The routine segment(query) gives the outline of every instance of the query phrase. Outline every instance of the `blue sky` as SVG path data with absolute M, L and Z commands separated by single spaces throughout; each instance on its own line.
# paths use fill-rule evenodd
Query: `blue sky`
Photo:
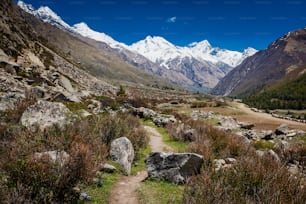
M 105 33 L 111 36 L 116 40 L 130 44 L 145 38 L 148 35 L 157 36 L 161 36 L 173 43 L 177 45 L 187 45 L 192 42 L 199 41 L 206 39 L 214 46 L 235 50 L 242 50 L 247 47 L 253 47 L 257 49 L 264 49 L 273 41 L 288 32 L 299 28 L 306 27 L 306 2 L 302 0 L 188 0 L 150 0 L 93 0 L 89 1 L 75 0 L 70 0 L 66 1 L 60 0 L 55 1 L 49 0 L 23 0 L 27 3 L 31 3 L 37 9 L 40 5 L 48 6 L 66 21 L 70 25 L 84 21 L 94 30 Z

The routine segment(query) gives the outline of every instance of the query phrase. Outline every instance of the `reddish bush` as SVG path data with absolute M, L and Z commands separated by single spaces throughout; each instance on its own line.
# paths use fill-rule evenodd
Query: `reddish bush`
M 304 203 L 306 196 L 305 189 L 301 186 L 305 185 L 301 179 L 291 176 L 288 172 L 286 168 L 271 158 L 265 157 L 259 158 L 254 155 L 240 158 L 237 164 L 230 168 L 222 169 L 218 171 L 210 170 L 203 171 L 201 175 L 191 178 L 187 184 L 184 195 L 184 203 L 266 203 Z

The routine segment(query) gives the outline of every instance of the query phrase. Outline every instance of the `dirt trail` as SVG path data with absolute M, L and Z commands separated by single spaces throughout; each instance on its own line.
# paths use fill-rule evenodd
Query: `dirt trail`
M 151 148 L 152 152 L 171 152 L 172 150 L 172 148 L 168 146 L 163 142 L 161 134 L 154 128 L 149 126 L 146 126 L 144 127 L 147 132 L 150 136 L 150 139 L 149 144 Z
M 252 122 L 256 124 L 255 129 L 257 128 L 262 129 L 274 129 L 280 125 L 281 124 L 288 124 L 291 128 L 300 129 L 306 131 L 306 124 L 301 123 L 293 121 L 283 119 L 272 117 L 272 115 L 271 114 L 256 112 L 253 111 L 243 103 L 235 103 L 235 106 L 242 111 L 246 113 L 246 115 L 244 115 L 238 116 L 240 115 L 235 116 L 238 120 L 239 121 Z
M 136 191 L 139 186 L 144 179 L 147 178 L 147 171 L 141 171 L 136 174 L 137 175 L 131 176 L 126 176 L 117 183 L 113 188 L 111 192 L 110 199 L 110 204 L 137 204 L 139 203 Z M 172 149 L 164 143 L 162 139 L 162 135 L 154 128 L 148 126 L 144 126 L 147 132 L 150 137 L 149 145 L 151 146 L 152 152 L 170 151 Z

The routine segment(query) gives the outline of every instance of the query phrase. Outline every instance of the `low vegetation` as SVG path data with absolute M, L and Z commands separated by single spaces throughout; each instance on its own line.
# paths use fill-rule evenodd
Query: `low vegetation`
M 305 177 L 298 175 L 295 177 L 290 174 L 286 167 L 286 163 L 297 161 L 305 166 L 304 162 L 302 158 L 305 158 L 305 145 L 300 144 L 281 153 L 276 149 L 281 157 L 282 162 L 280 163 L 271 156 L 259 157 L 255 152 L 256 148 L 263 149 L 271 149 L 274 145 L 267 143 L 258 142 L 249 145 L 236 135 L 220 130 L 215 129 L 211 124 L 201 120 L 194 121 L 187 117 L 181 116 L 181 123 L 175 123 L 168 127 L 169 136 L 174 140 L 184 142 L 190 142 L 189 151 L 203 155 L 205 163 L 202 170 L 201 174 L 190 178 L 186 184 L 183 199 L 183 203 L 278 203 L 303 203 L 306 197 L 304 189 L 305 181 Z M 216 170 L 214 164 L 214 159 L 224 159 L 226 158 L 235 158 L 237 162 L 230 167 Z
M 140 203 L 143 204 L 155 204 L 174 203 L 181 203 L 183 198 L 184 186 L 180 186 L 164 181 L 152 178 L 149 178 L 143 182 L 141 186 L 138 190 L 138 192 L 140 196 Z
M 260 157 L 248 155 L 246 156 L 242 156 L 232 168 L 224 169 L 217 171 L 205 169 L 200 176 L 196 176 L 189 180 L 185 189 L 184 198 L 184 203 L 264 203 L 304 203 L 306 197 L 305 190 L 302 186 L 303 182 L 300 178 L 291 176 L 287 169 L 271 158 Z
M 304 142 L 298 142 L 285 150 L 275 148 L 273 143 L 260 141 L 247 144 L 238 136 L 229 132 L 219 130 L 213 127 L 215 121 L 193 120 L 188 115 L 178 113 L 173 109 L 167 111 L 174 116 L 178 122 L 172 123 L 165 128 L 157 127 L 149 120 L 140 120 L 131 114 L 118 112 L 114 115 L 107 113 L 92 115 L 86 118 L 81 118 L 69 125 L 63 130 L 55 126 L 42 131 L 38 129 L 31 131 L 19 125 L 19 120 L 23 111 L 36 101 L 33 97 L 29 96 L 25 100 L 21 100 L 16 103 L 16 108 L 1 112 L 0 135 L 0 203 L 79 203 L 80 189 L 85 191 L 91 196 L 91 200 L 85 203 L 108 203 L 111 188 L 122 176 L 121 171 L 111 174 L 105 173 L 97 174 L 99 165 L 106 162 L 111 141 L 119 137 L 125 136 L 130 139 L 136 152 L 136 156 L 131 172 L 133 176 L 139 171 L 146 170 L 144 160 L 151 150 L 148 146 L 148 137 L 142 125 L 152 126 L 161 134 L 165 143 L 175 152 L 193 152 L 203 155 L 204 163 L 201 174 L 190 178 L 185 185 L 174 185 L 167 182 L 150 178 L 144 181 L 138 191 L 140 198 L 140 203 L 280 203 L 302 203 L 306 200 L 305 187 L 305 177 L 301 174 L 292 176 L 287 169 L 286 165 L 295 161 L 305 168 L 306 147 Z M 134 100 L 125 96 L 114 98 L 100 96 L 93 99 L 100 101 L 103 107 L 109 107 L 115 104 L 119 108 L 123 103 Z M 64 163 L 53 161 L 49 156 L 35 157 L 36 153 L 55 151 L 68 153 L 69 157 Z M 214 165 L 215 159 L 224 159 L 226 158 L 235 158 L 237 162 L 228 167 L 216 170 Z M 265 150 L 273 149 L 279 155 L 281 163 L 269 156 L 260 157 L 255 154 L 256 149 Z M 81 103 L 66 103 L 67 107 L 74 112 L 83 109 L 87 110 L 88 99 Z M 147 107 L 152 107 L 154 103 L 148 104 L 143 100 L 140 105 L 144 104 Z M 101 184 L 94 183 L 93 178 L 101 179 Z
M 110 142 L 116 138 L 126 136 L 131 140 L 136 153 L 136 158 L 140 157 L 140 150 L 147 146 L 148 139 L 142 126 L 138 119 L 129 114 L 118 114 L 114 116 L 108 114 L 100 115 L 94 115 L 86 118 L 80 119 L 62 129 L 55 126 L 41 131 L 38 127 L 35 131 L 19 126 L 18 121 L 24 109 L 33 102 L 30 100 L 17 102 L 18 108 L 12 109 L 1 113 L 1 120 L 6 122 L 0 124 L 0 203 L 74 203 L 78 202 L 80 193 L 77 189 L 84 185 L 91 185 L 99 166 L 107 159 Z M 47 155 L 40 157 L 35 155 L 48 151 L 64 152 L 70 155 L 62 162 L 56 162 Z M 111 185 L 116 180 L 116 176 L 108 181 L 104 174 L 101 178 Z M 107 196 L 107 192 L 102 191 L 101 192 Z

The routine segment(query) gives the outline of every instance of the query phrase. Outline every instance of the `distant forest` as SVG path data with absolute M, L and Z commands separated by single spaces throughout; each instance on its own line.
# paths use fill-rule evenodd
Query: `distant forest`
M 284 83 L 275 87 L 268 88 L 266 91 L 244 98 L 243 102 L 252 107 L 255 107 L 259 109 L 267 109 L 271 110 L 278 109 L 292 109 L 299 110 L 306 109 L 306 74 L 304 74 L 296 80 L 290 82 Z

